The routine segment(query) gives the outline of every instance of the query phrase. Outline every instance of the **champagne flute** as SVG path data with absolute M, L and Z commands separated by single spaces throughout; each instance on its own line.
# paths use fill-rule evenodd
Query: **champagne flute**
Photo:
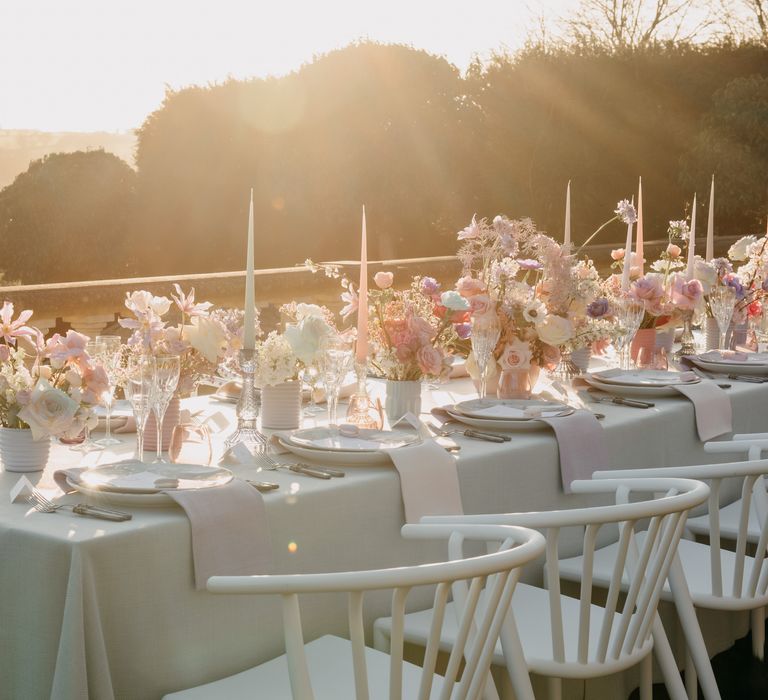
M 142 355 L 130 358 L 124 389 L 126 396 L 131 403 L 136 424 L 137 442 L 137 455 L 140 462 L 144 462 L 144 433 L 145 425 L 150 409 L 150 394 L 152 390 L 154 375 L 154 365 L 151 357 Z
M 110 446 L 122 443 L 119 439 L 112 437 L 111 430 L 111 418 L 114 405 L 114 396 L 121 356 L 122 340 L 120 336 L 112 335 L 98 335 L 95 342 L 104 345 L 104 351 L 99 359 L 106 372 L 109 383 L 108 389 L 103 393 L 102 398 L 106 410 L 105 437 L 96 440 L 96 444 L 103 446 Z
M 479 372 L 479 396 L 481 400 L 485 399 L 487 392 L 487 375 L 491 359 L 500 337 L 501 331 L 498 317 L 495 313 L 490 315 L 476 317 L 472 318 L 471 337 L 471 346 Z
M 329 425 L 337 425 L 337 412 L 340 389 L 346 376 L 353 367 L 353 340 L 340 335 L 326 338 L 322 344 L 322 365 L 323 377 L 326 387 Z
M 84 438 L 79 444 L 75 444 L 70 447 L 70 450 L 87 454 L 94 451 L 102 450 L 103 446 L 92 440 L 90 434 L 90 430 L 86 422 L 83 431 Z M 86 343 L 85 349 L 90 358 L 100 361 L 105 352 L 105 345 L 94 341 L 90 341 Z
M 157 439 L 155 463 L 162 462 L 163 432 L 162 432 L 164 417 L 171 399 L 178 386 L 180 371 L 180 355 L 158 355 L 153 358 L 153 369 L 152 382 L 149 400 L 151 409 L 155 414 Z
M 309 387 L 309 404 L 304 410 L 304 416 L 311 417 L 318 413 L 321 413 L 324 409 L 317 406 L 315 398 L 315 391 L 320 378 L 320 371 L 314 362 L 303 366 L 299 373 L 299 378 L 303 383 Z
M 615 312 L 618 333 L 615 343 L 619 352 L 619 367 L 624 370 L 630 370 L 630 358 L 629 347 L 642 322 L 644 311 L 644 303 L 628 297 L 616 300 L 615 306 Z
M 736 297 L 735 290 L 731 287 L 724 285 L 719 285 L 713 289 L 709 297 L 710 308 L 718 326 L 719 332 L 719 350 L 722 351 L 726 350 L 726 338 L 736 304 Z

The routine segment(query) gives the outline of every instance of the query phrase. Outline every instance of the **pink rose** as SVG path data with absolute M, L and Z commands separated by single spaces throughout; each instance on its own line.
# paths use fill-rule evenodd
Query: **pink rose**
M 680 247 L 674 244 L 669 244 L 666 249 L 667 254 L 672 258 L 677 258 L 681 255 L 682 251 Z
M 505 345 L 500 356 L 499 361 L 502 370 L 529 369 L 531 360 L 531 350 L 529 344 L 515 337 L 513 341 Z
M 377 286 L 381 289 L 387 289 L 391 287 L 393 283 L 394 274 L 392 272 L 378 271 L 374 276 L 374 281 Z
M 442 370 L 443 358 L 442 353 L 436 348 L 430 345 L 422 345 L 416 353 L 416 360 L 423 373 L 428 375 L 439 376 Z
M 475 316 L 482 316 L 488 313 L 491 307 L 491 301 L 487 294 L 478 294 L 469 298 L 470 309 L 472 314 Z
M 83 400 L 85 403 L 96 404 L 100 402 L 101 396 L 109 390 L 109 379 L 102 365 L 97 365 L 92 367 L 87 367 L 82 374 Z
M 408 317 L 407 322 L 407 328 L 413 337 L 423 344 L 427 343 L 431 340 L 435 333 L 431 325 L 422 317 L 413 315 Z
M 630 296 L 639 301 L 643 302 L 645 309 L 650 313 L 658 315 L 661 310 L 661 306 L 665 295 L 662 276 L 651 273 L 636 280 L 632 285 L 630 289 Z
M 692 310 L 697 306 L 703 295 L 703 287 L 700 281 L 696 279 L 687 280 L 685 275 L 679 273 L 674 276 L 671 288 L 671 295 L 672 301 L 680 310 Z
M 610 254 L 612 259 L 615 261 L 623 260 L 625 256 L 625 248 L 617 249 L 612 250 Z
M 456 287 L 457 291 L 464 297 L 467 298 L 480 293 L 484 291 L 484 285 L 480 280 L 469 276 L 464 276 L 458 280 Z

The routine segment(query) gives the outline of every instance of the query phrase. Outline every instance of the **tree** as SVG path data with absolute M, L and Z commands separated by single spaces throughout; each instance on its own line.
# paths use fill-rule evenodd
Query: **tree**
M 577 45 L 606 47 L 616 50 L 645 47 L 663 41 L 679 42 L 691 40 L 712 27 L 715 21 L 710 4 L 701 0 L 582 0 L 574 16 L 565 21 L 569 36 Z
M 0 192 L 0 241 L 2 245 L 0 268 L 8 279 L 20 279 L 25 284 L 132 276 L 135 272 L 136 249 L 132 236 L 134 193 L 136 174 L 125 162 L 112 154 L 97 150 L 88 152 L 54 153 L 32 162 L 27 170 Z

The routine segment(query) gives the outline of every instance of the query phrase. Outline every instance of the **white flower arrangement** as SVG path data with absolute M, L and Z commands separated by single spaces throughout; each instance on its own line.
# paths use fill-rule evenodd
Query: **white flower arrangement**
M 261 341 L 256 344 L 256 370 L 255 379 L 256 385 L 260 387 L 277 385 L 296 378 L 297 372 L 297 357 L 288 339 L 282 334 L 277 331 L 272 331 Z

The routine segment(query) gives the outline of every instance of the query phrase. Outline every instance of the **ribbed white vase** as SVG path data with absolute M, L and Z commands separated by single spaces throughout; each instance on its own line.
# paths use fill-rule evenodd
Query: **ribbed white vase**
M 30 429 L 19 429 L 0 427 L 0 460 L 6 472 L 29 472 L 42 471 L 47 466 L 51 444 L 51 438 L 47 437 L 37 441 L 32 439 L 32 433 Z
M 405 381 L 391 380 L 386 380 L 386 390 L 385 409 L 390 425 L 394 424 L 407 413 L 410 412 L 417 416 L 421 411 L 421 395 L 422 383 L 419 381 L 409 380 Z
M 261 424 L 263 428 L 276 429 L 294 429 L 300 426 L 302 401 L 300 382 L 285 382 L 280 384 L 264 386 L 261 390 Z
M 719 327 L 716 320 L 712 317 L 707 317 L 704 324 L 705 336 L 705 351 L 716 350 L 719 348 Z

